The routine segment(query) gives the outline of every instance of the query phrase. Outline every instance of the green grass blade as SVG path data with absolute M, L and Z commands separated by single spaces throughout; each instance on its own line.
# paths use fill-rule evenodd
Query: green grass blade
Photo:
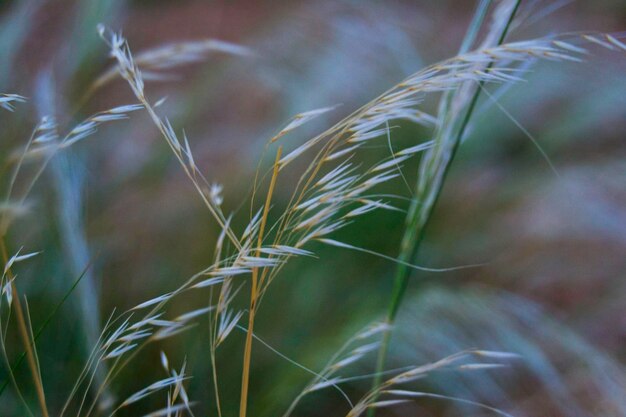
M 86 274 L 93 262 L 90 262 L 84 269 L 79 276 L 57 304 L 54 307 L 48 316 L 34 334 L 33 338 L 33 342 L 37 341 L 39 337 L 59 310 L 70 296 Z M 23 351 L 14 362 L 10 369 L 13 374 L 24 360 L 26 353 Z M 11 380 L 6 379 L 0 387 L 0 397 Z
M 440 194 L 450 167 L 462 138 L 466 130 L 481 92 L 482 82 L 476 90 L 472 97 L 454 138 L 450 155 L 444 162 L 443 172 L 437 181 L 427 183 L 425 187 L 418 185 L 418 192 L 412 200 L 406 219 L 405 232 L 402 239 L 399 259 L 408 263 L 415 259 L 424 236 L 424 232 Z M 396 269 L 391 299 L 388 307 L 387 320 L 390 324 L 394 322 L 406 291 L 410 270 L 400 262 Z M 491 1 L 481 1 L 470 25 L 466 36 L 459 51 L 460 54 L 467 52 L 474 43 L 479 30 L 483 23 Z M 390 341 L 392 330 L 388 330 L 384 335 L 378 356 L 373 386 L 374 390 L 380 385 Z M 498 45 L 502 45 L 522 0 L 518 0 L 512 9 L 507 22 L 497 41 Z M 454 121 L 447 120 L 452 97 L 451 93 L 443 95 L 440 110 L 444 114 L 444 119 L 453 124 Z M 430 192 L 432 198 L 426 201 L 423 197 Z M 374 410 L 370 409 L 367 413 L 369 417 L 374 416 Z

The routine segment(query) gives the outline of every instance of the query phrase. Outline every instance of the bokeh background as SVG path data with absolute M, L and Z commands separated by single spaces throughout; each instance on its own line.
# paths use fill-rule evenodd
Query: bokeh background
M 418 263 L 433 266 L 486 263 L 475 269 L 434 274 L 414 273 L 393 342 L 389 367 L 424 363 L 469 348 L 511 351 L 523 356 L 509 368 L 468 374 L 444 372 L 422 381 L 418 388 L 488 404 L 519 416 L 626 416 L 626 276 L 626 55 L 594 49 L 583 63 L 536 63 L 526 82 L 510 87 L 498 100 L 538 140 L 557 170 L 555 174 L 529 138 L 499 108 L 484 100 L 452 171 L 427 233 Z M 224 185 L 224 210 L 237 212 L 236 221 L 245 225 L 249 190 L 265 144 L 295 113 L 337 104 L 341 107 L 287 138 L 293 147 L 422 67 L 455 54 L 474 9 L 475 1 L 391 1 L 57 0 L 43 1 L 21 0 L 0 3 L 0 84 L 3 91 L 30 97 L 14 114 L 0 113 L 0 149 L 3 165 L 26 139 L 42 113 L 53 113 L 65 128 L 95 112 L 134 101 L 127 85 L 119 80 L 83 99 L 93 80 L 112 64 L 95 28 L 101 22 L 125 34 L 134 52 L 176 41 L 215 38 L 248 46 L 251 56 L 210 55 L 204 62 L 171 71 L 172 78 L 146 85 L 151 98 L 168 97 L 162 109 L 177 130 L 186 129 L 196 161 L 208 179 Z M 102 127 L 95 136 L 70 149 L 52 165 L 29 198 L 29 209 L 9 235 L 11 249 L 43 250 L 42 254 L 18 269 L 20 288 L 28 295 L 34 327 L 46 317 L 89 261 L 90 275 L 51 322 L 37 345 L 50 408 L 58 411 L 83 364 L 90 327 L 96 330 L 115 308 L 120 311 L 174 288 L 186 277 L 210 263 L 218 230 L 149 119 L 139 111 L 131 119 Z M 310 368 L 318 370 L 347 337 L 367 323 L 383 317 L 391 289 L 394 264 L 368 255 L 318 246 L 318 258 L 293 261 L 271 288 L 258 316 L 257 334 L 275 349 Z M 160 349 L 176 364 L 187 358 L 190 374 L 189 395 L 199 403 L 197 415 L 214 415 L 208 354 L 201 324 L 192 332 L 150 348 L 115 383 L 112 390 L 120 398 L 165 375 L 158 364 Z M 522 7 L 528 18 L 510 35 L 513 40 L 578 30 L 617 32 L 626 29 L 626 2 L 620 0 L 572 2 L 528 1 Z M 254 355 L 250 409 L 254 416 L 278 416 L 310 377 L 258 343 Z M 393 256 L 397 255 L 404 219 L 400 213 L 380 213 L 341 232 L 337 239 Z M 234 334 L 218 357 L 227 417 L 236 414 L 243 335 Z M 484 410 L 458 402 L 427 399 L 386 411 L 384 415 L 490 415 Z M 313 394 L 295 413 L 299 416 L 343 415 L 348 407 L 335 391 Z M 14 392 L 7 388 L 0 399 L 0 416 L 24 416 Z M 392 143 L 405 146 L 429 133 L 408 125 L 393 132 Z M 24 366 L 17 375 L 28 401 L 36 401 Z M 163 397 L 155 397 L 126 415 L 137 415 L 162 406 Z M 276 192 L 276 204 L 285 204 L 292 189 L 287 181 Z M 372 356 L 353 370 L 355 375 L 372 372 Z M 369 385 L 367 380 L 345 387 L 355 397 Z M 413 183 L 417 167 L 408 164 L 404 174 Z M 367 150 L 374 158 L 389 151 L 383 146 Z M 391 192 L 406 195 L 405 185 L 399 181 Z M 203 299 L 187 299 L 184 303 L 202 305 Z

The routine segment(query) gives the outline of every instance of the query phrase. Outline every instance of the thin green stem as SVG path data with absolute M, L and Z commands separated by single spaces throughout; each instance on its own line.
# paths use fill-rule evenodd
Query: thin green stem
M 50 313 L 34 334 L 33 339 L 30 346 L 33 347 L 33 343 L 36 342 L 43 331 L 48 325 L 52 319 L 71 294 L 90 268 L 92 263 L 90 262 L 83 270 L 82 272 L 62 298 L 54 307 Z M 21 364 L 26 356 L 26 351 L 23 351 L 10 367 L 10 372 L 15 372 Z M 10 381 L 7 378 L 0 387 L 0 397 L 1 397 L 6 387 Z

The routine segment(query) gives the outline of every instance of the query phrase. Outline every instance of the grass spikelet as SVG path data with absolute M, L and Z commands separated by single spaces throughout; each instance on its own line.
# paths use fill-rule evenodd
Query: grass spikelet
M 185 379 L 184 374 L 173 377 L 169 377 L 155 382 L 130 396 L 125 400 L 124 400 L 120 406 L 120 408 L 125 407 L 138 401 L 156 392 L 170 387 L 175 386 L 181 382 Z
M 226 224 L 226 219 L 218 204 L 212 200 L 205 190 L 210 189 L 210 186 L 203 177 L 197 178 L 197 169 L 190 158 L 185 155 L 175 132 L 169 120 L 160 118 L 144 94 L 144 83 L 141 72 L 131 52 L 125 39 L 119 34 L 108 32 L 104 26 L 99 26 L 98 31 L 103 40 L 109 45 L 112 57 L 116 59 L 119 73 L 128 83 L 136 97 L 144 107 L 159 130 L 183 169 L 208 209 L 217 222 L 225 230 L 227 238 L 238 248 L 242 247 L 234 234 Z
M 379 408 L 378 404 L 382 403 L 389 407 L 400 403 L 406 401 L 405 397 L 416 398 L 430 397 L 431 393 L 427 393 L 396 388 L 396 386 L 409 383 L 426 377 L 431 373 L 447 369 L 460 371 L 464 370 L 469 371 L 477 371 L 498 368 L 507 365 L 504 363 L 483 363 L 467 362 L 474 356 L 480 356 L 477 352 L 483 351 L 465 351 L 446 357 L 435 362 L 411 368 L 396 375 L 382 382 L 359 400 L 347 415 L 357 417 L 369 409 Z M 439 399 L 446 399 L 463 402 L 508 416 L 509 415 L 494 408 L 472 401 L 452 397 L 440 396 Z M 382 395 L 390 396 L 393 398 L 381 400 L 377 399 Z M 502 352 L 501 359 L 506 360 L 511 357 Z
M 142 309 L 161 303 L 170 299 L 174 294 L 175 293 L 169 292 L 171 293 L 164 294 L 144 302 L 143 302 L 136 306 L 131 309 L 132 310 L 138 310 Z
M 293 117 L 291 122 L 286 125 L 283 129 L 270 140 L 270 143 L 273 143 L 288 133 L 316 118 L 337 108 L 337 106 L 332 106 L 314 110 L 312 110 L 298 114 Z
M 21 255 L 20 253 L 22 248 L 20 248 L 16 254 L 11 257 L 5 265 L 3 274 L 6 275 L 10 268 L 12 268 L 13 264 L 21 262 L 29 259 L 36 256 L 42 252 L 33 252 Z
M 212 39 L 204 39 L 202 40 L 181 42 L 158 46 L 154 48 L 139 52 L 134 59 L 135 64 L 142 72 L 145 79 L 160 81 L 172 79 L 173 75 L 165 71 L 206 60 L 211 55 L 217 53 L 223 53 L 232 55 L 247 56 L 251 55 L 251 51 L 243 46 Z M 114 80 L 119 74 L 117 68 L 111 67 L 95 80 L 88 91 L 89 95 Z M 102 36 L 107 32 L 103 25 L 98 28 Z
M 116 358 L 130 351 L 139 345 L 135 344 L 129 344 L 123 343 L 123 344 L 117 347 L 104 356 L 103 360 L 106 360 Z
M 0 93 L 0 106 L 6 110 L 12 112 L 15 110 L 14 103 L 22 103 L 26 101 L 25 97 L 15 94 Z

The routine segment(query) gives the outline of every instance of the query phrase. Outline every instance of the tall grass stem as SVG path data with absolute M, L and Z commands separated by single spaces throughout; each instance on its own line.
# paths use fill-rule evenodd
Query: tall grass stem
M 464 135 L 479 97 L 483 83 L 481 81 L 474 93 L 461 122 L 458 132 L 454 138 L 451 153 L 444 162 L 443 170 L 440 181 L 432 184 L 439 186 L 434 191 L 434 196 L 428 207 L 423 207 L 424 202 L 422 197 L 425 193 L 417 192 L 411 202 L 405 223 L 405 231 L 401 243 L 399 259 L 395 272 L 393 288 L 386 319 L 389 325 L 394 323 L 408 284 L 409 275 L 411 271 L 406 265 L 415 259 L 424 236 L 424 232 L 440 194 L 450 167 L 460 143 Z M 460 49 L 459 53 L 462 54 L 469 51 L 475 40 L 492 1 L 488 0 L 481 0 L 478 6 Z M 384 334 L 380 349 L 379 348 L 373 387 L 375 391 L 380 385 L 393 330 L 391 326 Z M 498 38 L 497 45 L 502 44 L 508 32 L 512 22 L 521 3 L 521 0 L 517 0 L 510 13 L 507 22 Z M 451 97 L 447 94 L 442 99 L 441 110 L 446 117 L 450 108 Z M 368 417 L 374 417 L 375 409 L 368 409 Z M 492 64 L 488 64 L 487 71 L 488 71 Z M 448 120 L 445 116 L 443 120 Z
M 252 285 L 250 299 L 249 317 L 244 352 L 241 390 L 240 405 L 240 417 L 246 417 L 247 409 L 249 381 L 253 335 L 256 309 L 260 293 L 259 282 L 259 268 L 257 267 L 252 270 Z M 271 200 L 279 170 L 279 163 L 282 153 L 282 145 L 277 152 L 272 175 L 264 207 L 258 234 L 257 251 L 256 257 L 260 257 L 264 231 L 269 211 Z
M 7 268 L 7 275 L 11 284 L 11 290 L 13 294 L 13 303 L 15 307 L 15 311 L 18 325 L 19 334 L 25 349 L 27 360 L 31 374 L 36 390 L 37 397 L 43 417 L 48 417 L 49 415 L 47 408 L 45 396 L 40 372 L 37 363 L 36 357 L 33 351 L 34 347 L 31 344 L 31 338 L 27 327 L 26 320 L 19 295 L 14 280 L 14 276 L 10 268 Z M 0 236 L 0 248 L 4 263 L 7 264 L 9 260 L 4 236 Z

